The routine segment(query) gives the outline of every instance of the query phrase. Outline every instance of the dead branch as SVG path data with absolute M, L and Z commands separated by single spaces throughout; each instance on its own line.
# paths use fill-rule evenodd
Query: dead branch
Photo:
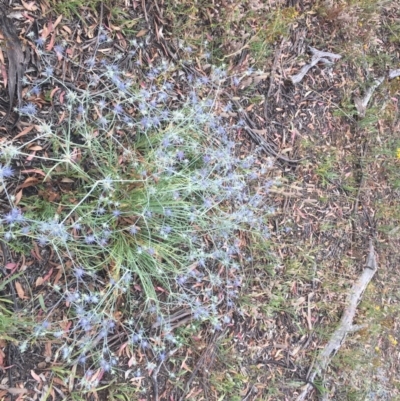
M 360 116 L 363 117 L 365 116 L 366 108 L 374 92 L 383 82 L 385 78 L 384 76 L 377 78 L 371 86 L 367 90 L 363 98 L 356 97 L 355 100 L 355 105 Z
M 367 90 L 363 98 L 357 97 L 354 99 L 356 108 L 360 117 L 365 117 L 366 109 L 369 102 L 374 92 L 384 81 L 385 77 L 381 76 L 375 80 L 373 84 Z M 400 76 L 400 68 L 395 70 L 390 70 L 387 77 L 389 81 L 393 79 Z
M 312 384 L 317 376 L 321 376 L 328 366 L 331 360 L 344 342 L 347 334 L 354 332 L 366 326 L 362 325 L 353 325 L 353 321 L 357 307 L 366 288 L 376 272 L 378 268 L 375 255 L 375 250 L 371 239 L 370 241 L 369 248 L 369 253 L 366 266 L 357 280 L 354 284 L 348 296 L 347 304 L 340 322 L 337 328 L 332 335 L 330 340 L 322 351 L 317 360 L 314 367 L 307 378 L 308 382 L 299 396 L 296 401 L 304 401 L 311 390 L 314 388 Z
M 309 70 L 320 62 L 327 64 L 333 64 L 335 60 L 339 59 L 343 56 L 328 52 L 320 51 L 310 46 L 309 47 L 312 54 L 312 58 L 311 63 L 304 65 L 298 74 L 291 76 L 291 81 L 295 84 L 300 83 Z
M 7 53 L 9 65 L 8 70 L 8 80 L 9 102 L 9 106 L 6 114 L 0 122 L 0 124 L 7 122 L 12 109 L 16 87 L 17 87 L 18 105 L 20 107 L 22 100 L 22 80 L 24 73 L 24 62 L 25 58 L 21 43 L 19 39 L 14 26 L 7 17 L 3 10 L 0 8 L 0 30 L 5 40 L 6 53 Z

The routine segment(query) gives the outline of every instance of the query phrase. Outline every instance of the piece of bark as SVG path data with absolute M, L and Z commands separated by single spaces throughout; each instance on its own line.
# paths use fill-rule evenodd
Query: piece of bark
M 343 315 L 337 328 L 332 335 L 329 341 L 322 351 L 317 360 L 313 369 L 307 378 L 308 382 L 301 393 L 297 398 L 296 401 L 304 401 L 308 395 L 310 391 L 314 388 L 312 384 L 314 381 L 317 375 L 321 377 L 333 357 L 338 351 L 345 340 L 347 334 L 352 333 L 365 327 L 365 325 L 353 325 L 353 320 L 355 316 L 357 307 L 365 290 L 375 274 L 378 268 L 376 260 L 374 247 L 371 239 L 370 241 L 369 248 L 369 253 L 366 265 L 358 279 L 354 284 L 348 296 L 347 305 L 344 311 Z
M 7 113 L 0 122 L 0 124 L 4 124 L 8 119 L 10 115 L 15 95 L 15 91 L 17 86 L 18 105 L 20 106 L 22 101 L 22 80 L 24 73 L 24 54 L 21 43 L 18 37 L 14 26 L 10 20 L 8 19 L 3 10 L 0 9 L 0 30 L 4 38 L 7 56 L 9 65 L 8 68 L 8 81 L 9 105 Z

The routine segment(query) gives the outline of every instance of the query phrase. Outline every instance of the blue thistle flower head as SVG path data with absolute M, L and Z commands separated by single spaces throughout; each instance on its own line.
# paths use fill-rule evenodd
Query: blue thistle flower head
M 9 166 L 0 164 L 0 180 L 6 178 L 10 178 L 14 173 L 13 169 Z
M 19 109 L 20 113 L 25 114 L 29 116 L 35 116 L 37 113 L 37 109 L 35 104 L 31 103 L 27 103 L 27 104 L 23 106 Z

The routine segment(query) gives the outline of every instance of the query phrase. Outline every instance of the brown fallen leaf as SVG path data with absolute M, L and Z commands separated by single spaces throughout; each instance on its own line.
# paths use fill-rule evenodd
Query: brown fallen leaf
M 15 283 L 15 287 L 19 298 L 21 299 L 25 299 L 28 297 L 26 297 L 22 286 L 17 280 Z
M 49 280 L 53 272 L 53 268 L 51 268 L 47 274 L 43 277 L 43 281 L 45 282 Z
M 52 343 L 51 341 L 47 341 L 45 344 L 45 349 L 44 356 L 48 358 L 51 358 L 52 354 Z
M 29 11 L 36 11 L 38 8 L 34 1 L 28 2 L 24 2 L 26 1 L 21 0 L 21 2 L 24 8 Z
M 4 267 L 9 270 L 11 270 L 16 269 L 14 268 L 18 265 L 15 263 L 7 263 Z
M 32 377 L 39 383 L 43 382 L 42 381 L 42 380 L 39 375 L 38 375 L 33 371 L 35 370 L 31 370 L 31 372 L 30 372 Z
M 17 190 L 28 187 L 36 185 L 40 180 L 38 178 L 34 177 L 28 177 L 24 182 L 24 183 L 18 186 L 17 189 Z
M 8 388 L 4 388 L 9 394 L 18 395 L 22 395 L 28 393 L 28 390 L 24 388 L 20 388 L 10 387 Z M 7 387 L 2 385 L 1 387 Z
M 62 27 L 63 31 L 64 30 L 70 35 L 72 35 L 72 31 L 68 26 L 64 25 Z
M 27 134 L 34 128 L 34 126 L 30 126 L 26 128 L 14 137 L 13 140 L 14 140 L 21 137 L 26 135 Z
M 53 25 L 53 29 L 57 29 L 56 28 L 59 24 L 61 21 L 63 17 L 62 13 L 61 16 L 60 14 Z
M 4 368 L 4 364 L 5 356 L 6 356 L 4 352 L 0 349 L 0 367 L 3 368 Z
M 136 35 L 136 37 L 140 37 L 145 35 L 148 31 L 147 29 L 143 29 L 139 31 Z
M 43 170 L 37 169 L 29 169 L 25 170 L 21 170 L 22 175 L 23 174 L 27 174 L 34 173 L 38 174 L 42 176 L 46 176 L 46 174 Z
M 51 51 L 53 48 L 55 44 L 55 34 L 53 31 L 50 38 L 50 42 L 47 44 L 46 49 L 47 51 Z
M 31 147 L 30 145 L 28 149 L 31 151 L 38 151 L 44 149 L 40 146 L 38 145 L 32 145 Z

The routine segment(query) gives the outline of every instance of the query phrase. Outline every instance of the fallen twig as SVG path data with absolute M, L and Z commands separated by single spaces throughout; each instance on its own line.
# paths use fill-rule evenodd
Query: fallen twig
M 385 77 L 381 76 L 381 77 L 377 78 L 371 86 L 366 91 L 364 97 L 360 98 L 361 97 L 357 97 L 354 99 L 356 108 L 360 117 L 364 117 L 365 115 L 367 106 L 374 92 L 384 81 Z M 390 70 L 388 74 L 388 79 L 390 80 L 400 76 L 400 69 L 395 69 L 397 70 Z
M 344 342 L 347 334 L 357 331 L 366 326 L 364 325 L 353 325 L 353 321 L 357 307 L 366 288 L 376 272 L 378 267 L 376 261 L 375 252 L 372 240 L 370 240 L 369 249 L 369 253 L 366 266 L 357 280 L 354 284 L 348 296 L 347 305 L 345 309 L 339 325 L 332 335 L 330 340 L 322 351 L 313 368 L 307 378 L 307 383 L 296 401 L 304 401 L 310 391 L 315 387 L 312 386 L 317 375 L 320 376 L 325 371 L 331 360 Z
M 383 82 L 385 78 L 384 76 L 377 78 L 371 86 L 367 90 L 363 98 L 356 97 L 355 100 L 355 105 L 357 109 L 358 113 L 361 117 L 365 117 L 366 108 L 374 92 Z
M 335 60 L 339 59 L 343 56 L 328 52 L 320 51 L 310 46 L 309 47 L 312 54 L 312 58 L 311 63 L 307 64 L 303 66 L 299 73 L 290 77 L 294 85 L 295 84 L 300 83 L 309 70 L 320 62 L 327 64 L 333 64 Z
M 400 69 L 395 69 L 397 70 L 390 70 L 388 76 L 389 80 L 393 79 L 400 76 Z
M 268 113 L 268 105 L 270 97 L 275 86 L 275 82 L 276 70 L 277 70 L 282 51 L 284 41 L 283 39 L 280 45 L 275 54 L 274 61 L 271 69 L 271 73 L 269 79 L 269 86 L 267 94 L 265 95 L 264 106 L 264 115 L 266 120 L 269 120 Z M 277 97 L 276 95 L 275 98 Z

